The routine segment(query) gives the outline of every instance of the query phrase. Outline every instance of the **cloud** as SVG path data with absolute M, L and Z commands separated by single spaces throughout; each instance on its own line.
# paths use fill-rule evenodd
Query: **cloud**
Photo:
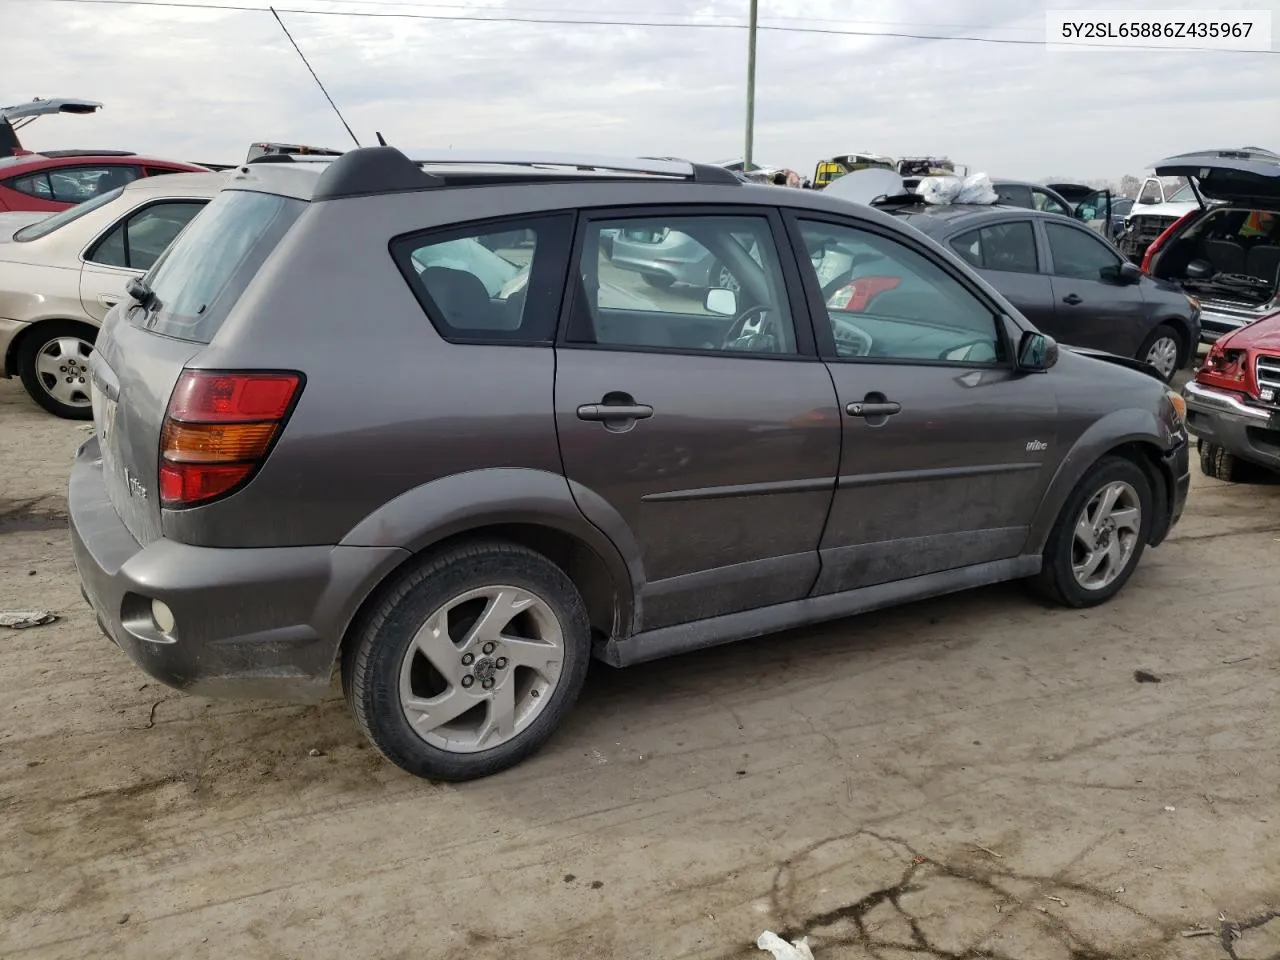
M 1206 146 L 1257 144 L 1280 149 L 1279 56 L 1161 52 L 1053 53 L 1043 49 L 1044 7 L 1024 0 L 962 0 L 949 4 L 881 0 L 816 8 L 795 0 L 763 0 L 761 25 L 978 36 L 1035 41 L 1016 45 L 760 31 L 759 35 L 755 157 L 808 172 L 821 157 L 858 149 L 900 155 L 939 153 L 995 175 L 1033 179 L 1060 172 L 1083 179 L 1135 173 L 1160 156 Z M 516 147 L 718 159 L 742 155 L 747 37 L 744 30 L 482 22 L 329 16 L 281 11 L 291 31 L 364 143 L 380 129 L 395 143 L 427 147 Z M 26 134 L 30 147 L 114 146 L 183 159 L 230 162 L 242 158 L 249 141 L 263 139 L 345 146 L 349 138 L 269 13 L 68 4 L 21 0 L 21 17 L 6 11 L 4 103 L 40 96 L 87 96 L 107 103 L 99 116 L 42 119 Z M 682 12 L 674 0 L 510 0 L 392 3 L 280 0 L 288 10 L 414 11 L 467 16 L 559 16 L 740 23 L 745 5 L 735 0 L 707 0 Z M 1278 0 L 1247 0 L 1234 7 L 1269 9 L 1280 28 Z M 1159 9 L 1204 5 L 1162 0 Z M 234 4 L 266 6 L 266 0 L 229 0 Z M 597 8 L 592 14 L 544 13 Z

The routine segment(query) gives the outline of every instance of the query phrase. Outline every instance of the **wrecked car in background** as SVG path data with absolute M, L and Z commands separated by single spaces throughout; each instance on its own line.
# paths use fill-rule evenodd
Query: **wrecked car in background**
M 1261 472 L 1258 468 L 1280 473 L 1280 311 L 1221 337 L 1211 348 L 1195 379 L 1183 388 L 1188 410 L 1188 429 L 1197 437 L 1201 470 L 1205 475 L 1232 482 L 1247 481 Z
M 1201 303 L 1203 338 L 1210 342 L 1225 334 L 1280 310 L 1280 156 L 1268 151 L 1225 150 L 1193 153 L 1167 159 L 1157 164 L 1157 173 L 1194 178 L 1201 202 L 1165 230 L 1144 254 L 1142 268 L 1156 278 L 1177 282 Z

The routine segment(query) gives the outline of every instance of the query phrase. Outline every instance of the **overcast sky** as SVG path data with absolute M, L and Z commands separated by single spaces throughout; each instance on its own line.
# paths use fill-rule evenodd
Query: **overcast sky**
M 1083 4 L 1028 0 L 829 0 L 760 0 L 761 26 L 909 32 L 1033 41 L 1024 45 L 764 31 L 759 32 L 755 159 L 811 173 L 817 159 L 864 149 L 891 155 L 940 154 L 993 175 L 1030 179 L 1061 175 L 1082 179 L 1137 173 L 1159 157 L 1196 148 L 1254 144 L 1280 150 L 1280 55 L 1147 52 L 1061 53 L 1044 50 L 1044 11 Z M 281 16 L 364 144 L 381 130 L 391 143 L 428 147 L 519 147 L 722 160 L 743 152 L 747 34 L 743 29 L 468 22 L 318 15 L 284 9 L 730 24 L 745 24 L 746 0 L 484 0 L 429 3 L 424 0 L 277 0 Z M 97 116 L 40 119 L 25 133 L 28 148 L 112 147 L 195 161 L 242 161 L 249 141 L 264 139 L 346 147 L 350 140 L 261 0 L 223 0 L 263 11 L 198 10 L 26 0 L 0 0 L 0 104 L 38 97 L 80 96 L 106 103 Z M 1205 2 L 1095 3 L 1093 8 L 1204 8 Z M 1229 0 L 1233 9 L 1269 9 L 1280 32 L 1280 0 Z

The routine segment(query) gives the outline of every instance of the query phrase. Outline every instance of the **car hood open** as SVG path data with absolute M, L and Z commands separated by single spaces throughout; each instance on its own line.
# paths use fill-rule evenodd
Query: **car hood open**
M 1259 148 L 1198 151 L 1168 158 L 1152 165 L 1157 175 L 1186 177 L 1193 180 L 1200 195 L 1209 200 L 1260 209 L 1280 209 L 1280 155 Z

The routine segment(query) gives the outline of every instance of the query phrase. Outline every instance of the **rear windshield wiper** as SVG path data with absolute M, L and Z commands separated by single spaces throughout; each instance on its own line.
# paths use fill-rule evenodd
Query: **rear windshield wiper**
M 156 299 L 154 291 L 142 278 L 131 278 L 126 285 L 126 292 L 145 309 L 149 309 L 154 304 Z

